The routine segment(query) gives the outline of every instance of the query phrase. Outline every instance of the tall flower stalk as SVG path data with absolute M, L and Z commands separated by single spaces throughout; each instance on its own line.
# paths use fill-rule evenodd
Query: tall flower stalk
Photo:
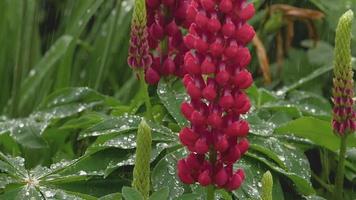
M 133 68 L 136 71 L 137 75 L 140 80 L 141 90 L 143 91 L 145 103 L 147 111 L 147 115 L 149 119 L 153 119 L 152 108 L 148 91 L 148 86 L 144 79 L 149 80 L 153 77 L 145 76 L 145 73 L 149 68 L 152 64 L 152 59 L 149 53 L 148 36 L 147 28 L 147 24 L 146 5 L 145 0 L 135 0 L 135 4 L 132 18 L 131 27 L 131 33 L 129 50 L 128 63 L 132 69 Z
M 339 156 L 339 160 L 335 182 L 334 195 L 335 199 L 342 199 L 343 192 L 344 172 L 344 166 L 347 136 L 355 132 L 356 126 L 356 113 L 353 107 L 354 87 L 352 66 L 351 65 L 351 29 L 353 17 L 353 12 L 349 9 L 340 19 L 336 31 L 335 47 L 334 74 L 333 100 L 334 104 L 333 115 L 333 119 L 332 123 L 335 134 L 339 135 L 341 140 Z
M 197 182 L 203 186 L 207 186 L 207 199 L 214 199 L 214 190 L 219 187 L 231 191 L 240 187 L 245 177 L 243 169 L 234 169 L 233 164 L 241 158 L 249 148 L 249 143 L 246 137 L 249 131 L 249 124 L 241 117 L 249 111 L 251 104 L 244 90 L 248 88 L 253 82 L 251 74 L 247 71 L 246 67 L 250 63 L 251 57 L 249 50 L 244 46 L 251 41 L 255 34 L 253 27 L 245 22 L 253 16 L 255 11 L 253 5 L 248 3 L 244 0 L 223 0 L 219 1 L 209 0 L 192 0 L 188 6 L 186 19 L 190 25 L 188 34 L 184 38 L 184 43 L 189 49 L 184 58 L 184 69 L 187 73 L 182 79 L 190 100 L 182 103 L 181 110 L 186 119 L 190 120 L 190 126 L 182 129 L 179 135 L 181 142 L 191 152 L 188 156 L 178 162 L 178 176 L 183 183 L 190 184 Z

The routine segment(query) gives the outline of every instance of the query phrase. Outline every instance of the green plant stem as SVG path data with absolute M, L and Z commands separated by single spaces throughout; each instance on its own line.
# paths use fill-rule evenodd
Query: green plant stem
M 321 149 L 320 152 L 321 161 L 322 165 L 322 178 L 325 182 L 329 184 L 330 183 L 329 178 L 330 171 L 329 162 L 329 157 L 328 150 L 325 149 Z
M 343 192 L 344 174 L 344 166 L 346 150 L 347 144 L 346 143 L 348 134 L 346 133 L 345 135 L 341 137 L 340 151 L 339 156 L 339 161 L 336 175 L 334 192 L 335 198 L 336 199 L 341 200 L 342 198 Z
M 214 200 L 215 194 L 215 187 L 212 185 L 211 185 L 207 187 L 207 200 Z
M 146 82 L 145 81 L 145 76 L 144 71 L 143 69 L 139 69 L 138 75 L 139 75 L 140 84 L 142 92 L 143 92 L 146 109 L 146 115 L 147 119 L 151 120 L 155 120 L 154 119 L 152 111 L 152 106 L 150 100 L 148 89 L 148 86 Z
M 312 171 L 311 174 L 312 178 L 313 178 L 323 187 L 329 192 L 331 193 L 333 192 L 332 190 L 332 186 L 326 183 Z
M 207 200 L 214 200 L 215 198 L 215 186 L 213 185 L 209 185 L 207 188 Z M 214 165 L 216 161 L 216 156 L 217 158 L 216 152 L 212 147 L 209 152 L 209 160 L 212 165 Z

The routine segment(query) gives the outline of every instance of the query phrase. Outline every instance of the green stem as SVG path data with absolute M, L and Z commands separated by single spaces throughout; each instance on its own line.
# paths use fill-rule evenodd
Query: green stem
M 347 138 L 347 134 L 345 134 L 345 135 L 341 137 L 340 151 L 339 156 L 339 161 L 336 176 L 335 183 L 335 187 L 334 191 L 335 199 L 342 199 L 343 193 L 344 174 L 344 166 L 346 150 L 347 144 L 346 145 Z
M 329 158 L 328 151 L 325 149 L 321 149 L 320 152 L 321 161 L 322 165 L 322 177 L 325 182 L 329 184 L 329 177 L 330 171 L 329 162 Z
M 214 200 L 215 198 L 215 189 L 214 185 L 209 185 L 207 188 L 207 200 Z M 216 152 L 212 147 L 209 152 L 209 160 L 212 165 L 214 165 L 216 161 L 217 157 L 217 153 Z
M 312 171 L 311 174 L 312 178 L 313 178 L 323 187 L 329 192 L 332 193 L 332 186 L 330 186 L 330 185 L 326 183 Z
M 214 192 L 215 194 L 215 187 L 212 185 L 211 185 L 207 187 L 207 200 L 214 200 L 215 196 Z
M 146 82 L 145 81 L 145 76 L 144 71 L 143 69 L 139 69 L 138 75 L 139 75 L 140 84 L 142 92 L 143 92 L 146 109 L 146 115 L 147 119 L 151 120 L 155 120 L 154 119 L 152 111 L 152 106 L 151 104 L 149 95 L 148 90 L 148 86 Z

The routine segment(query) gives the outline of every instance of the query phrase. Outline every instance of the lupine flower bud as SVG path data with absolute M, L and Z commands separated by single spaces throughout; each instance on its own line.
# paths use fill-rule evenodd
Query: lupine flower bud
M 191 0 L 187 8 L 187 20 L 190 24 L 189 31 L 183 40 L 188 50 L 184 56 L 184 68 L 187 73 L 182 80 L 191 102 L 184 102 L 181 106 L 182 115 L 191 122 L 189 127 L 183 128 L 179 136 L 183 144 L 191 152 L 183 163 L 191 163 L 186 167 L 178 167 L 178 174 L 184 184 L 196 182 L 203 186 L 213 185 L 231 191 L 240 187 L 245 177 L 243 170 L 239 169 L 234 172 L 233 167 L 234 163 L 239 160 L 241 156 L 245 154 L 249 147 L 246 137 L 249 131 L 249 126 L 246 120 L 241 119 L 241 115 L 246 114 L 252 105 L 244 91 L 253 83 L 252 76 L 246 69 L 251 60 L 251 55 L 248 49 L 244 45 L 251 41 L 255 34 L 253 28 L 245 22 L 254 14 L 253 4 L 249 4 L 244 0 L 236 1 L 232 0 Z M 195 159 L 198 154 L 201 159 Z M 182 165 L 181 160 L 177 165 Z
M 272 200 L 273 198 L 272 194 L 273 188 L 273 178 L 271 173 L 269 172 L 271 171 L 267 171 L 264 175 L 263 173 L 262 182 L 261 180 L 262 186 L 262 200 Z
M 133 173 L 133 179 L 132 186 L 140 192 L 145 198 L 146 199 L 148 199 L 150 188 L 150 170 L 151 148 L 152 140 L 151 136 L 151 132 L 150 128 L 144 120 L 142 120 L 140 124 L 139 124 L 137 136 L 137 141 L 135 165 Z
M 144 0 L 136 0 L 135 3 L 132 19 L 131 26 L 131 36 L 129 50 L 128 63 L 131 67 L 135 69 L 140 68 L 146 69 L 151 66 L 152 60 L 150 54 L 149 56 L 148 35 L 146 25 L 147 21 L 146 20 L 146 8 Z
M 335 48 L 334 73 L 334 77 L 333 81 L 334 85 L 333 90 L 333 100 L 334 104 L 333 115 L 333 121 L 332 123 L 335 134 L 343 135 L 347 134 L 354 133 L 356 129 L 356 112 L 353 107 L 354 103 L 353 99 L 354 95 L 354 88 L 353 73 L 351 65 L 351 28 L 353 17 L 353 12 L 350 10 L 343 15 L 340 20 L 336 31 Z

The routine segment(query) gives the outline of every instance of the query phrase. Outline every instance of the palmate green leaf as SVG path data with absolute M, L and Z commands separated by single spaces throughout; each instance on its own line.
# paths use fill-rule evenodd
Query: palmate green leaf
M 177 171 L 176 163 L 177 163 L 179 159 L 183 158 L 186 154 L 186 152 L 183 148 L 179 148 L 179 149 L 169 154 L 168 154 L 161 159 L 154 168 L 151 174 L 152 186 L 154 191 L 156 191 L 163 187 L 167 187 L 170 189 L 169 192 L 169 199 L 175 199 L 182 195 L 187 189 L 189 192 L 189 187 L 185 186 L 179 179 L 177 176 Z
M 240 189 L 233 191 L 234 196 L 241 200 L 248 199 L 261 199 L 262 195 L 262 185 L 261 180 L 263 175 L 267 169 L 263 164 L 256 161 L 250 158 L 244 157 L 242 157 L 244 158 L 234 165 L 238 168 L 240 168 L 244 169 L 245 173 L 245 180 L 242 185 Z M 283 191 L 281 186 L 277 175 L 273 174 L 273 182 L 274 182 L 272 190 L 273 198 L 275 200 L 284 200 L 284 198 Z
M 307 195 L 313 193 L 313 189 L 312 185 L 310 181 L 311 177 L 311 171 L 308 160 L 302 151 L 298 150 L 295 146 L 281 141 L 276 138 L 272 137 L 268 137 L 264 138 L 260 137 L 250 137 L 251 147 L 248 155 L 251 157 L 256 158 L 270 167 L 277 172 L 290 178 L 292 182 L 296 185 L 297 190 L 302 194 Z M 264 154 L 264 156 L 260 156 L 260 154 Z
M 291 172 L 289 172 L 280 167 L 275 163 L 270 161 L 269 158 L 264 157 L 263 154 L 255 153 L 257 152 L 251 153 L 250 152 L 246 155 L 257 160 L 265 164 L 272 170 L 279 173 L 284 175 L 290 179 L 295 185 L 298 192 L 305 195 L 314 194 L 315 192 L 313 188 L 309 179 L 305 179 L 301 176 L 295 173 Z
M 272 121 L 266 121 L 262 119 L 258 116 L 258 112 L 251 112 L 247 117 L 247 121 L 249 122 L 250 126 L 250 131 L 249 131 L 251 134 L 263 136 L 269 136 L 273 134 L 274 129 L 277 125 Z
M 27 171 L 25 168 L 25 161 L 23 158 L 19 157 L 9 157 L 0 152 L 0 171 L 18 180 L 27 177 Z
M 113 117 L 107 118 L 100 122 L 82 131 L 79 135 L 79 139 L 90 137 L 101 136 L 107 135 L 113 133 L 120 133 L 129 131 L 133 131 L 137 130 L 138 126 L 142 119 L 142 117 L 134 115 L 129 115 L 125 114 L 125 115 L 118 117 Z M 153 132 L 155 132 L 158 134 L 153 134 L 153 139 L 157 138 L 161 138 L 161 140 L 173 140 L 177 139 L 177 134 L 173 132 L 168 128 L 156 123 L 149 121 L 147 121 Z M 105 141 L 105 137 L 104 138 Z
M 44 149 L 48 148 L 48 144 L 41 136 L 49 125 L 51 125 L 52 121 L 58 119 L 62 119 L 84 111 L 111 99 L 98 93 L 88 88 L 68 88 L 56 92 L 48 97 L 42 104 L 37 111 L 26 118 L 22 118 L 7 120 L 0 122 L 0 135 L 9 132 L 11 137 L 20 145 L 29 149 Z
M 79 134 L 79 139 L 83 139 L 84 138 L 97 136 L 104 135 L 112 133 L 122 132 L 126 131 L 135 130 L 137 129 L 138 125 L 142 119 L 141 117 L 133 115 L 123 115 L 125 116 L 117 117 L 113 117 L 106 119 L 95 125 L 86 129 Z
M 302 114 L 298 107 L 297 106 L 284 101 L 278 101 L 280 102 L 267 103 L 260 107 L 260 109 L 267 109 L 271 111 L 277 112 L 281 112 L 285 113 L 294 118 L 297 118 L 302 116 Z
M 331 122 L 327 121 L 320 120 L 312 117 L 303 117 L 282 125 L 275 130 L 275 134 L 292 134 L 296 136 L 305 138 L 310 140 L 317 145 L 335 152 L 339 149 L 340 142 L 340 138 L 334 134 L 331 127 Z M 352 135 L 348 139 L 347 143 L 349 147 L 356 147 L 356 137 Z
M 123 196 L 125 200 L 143 200 L 143 197 L 138 191 L 131 187 L 123 187 L 122 190 L 122 196 Z
M 164 187 L 159 190 L 155 192 L 150 196 L 149 200 L 167 200 L 169 197 L 169 189 L 168 187 Z
M 69 162 L 62 162 L 54 164 L 49 168 L 39 166 L 32 170 L 26 170 L 24 167 L 24 159 L 19 157 L 15 158 L 0 154 L 0 171 L 6 174 L 1 174 L 0 179 L 7 177 L 10 178 L 1 183 L 1 188 L 4 188 L 4 192 L 0 197 L 2 199 L 49 199 L 89 199 L 96 199 L 90 196 L 72 191 L 66 191 L 55 185 L 58 184 L 68 183 L 88 180 L 91 176 L 95 176 L 97 174 L 79 171 L 76 174 L 66 175 L 59 174 L 64 170 L 77 164 L 81 159 L 74 160 Z M 12 186 L 8 188 L 5 186 L 11 184 Z
M 157 92 L 162 102 L 170 114 L 181 127 L 185 126 L 187 125 L 187 121 L 182 115 L 180 110 L 180 106 L 183 101 L 188 99 L 187 95 L 184 91 L 184 89 L 181 83 L 177 81 L 178 82 L 170 82 L 163 80 L 161 80 L 158 85 Z
M 135 153 L 133 150 L 129 151 L 120 158 L 115 157 L 115 159 L 110 160 L 105 167 L 104 175 L 105 177 L 109 175 L 114 171 L 120 167 L 124 166 L 133 165 L 135 164 Z M 160 142 L 158 143 L 154 143 L 152 147 L 151 162 L 153 162 L 159 155 L 162 151 L 170 147 L 175 146 L 175 143 Z M 108 148 L 108 147 L 103 146 L 100 150 L 97 147 L 98 154 L 101 154 L 102 151 Z M 96 155 L 95 153 L 94 158 Z
M 121 193 L 112 193 L 114 194 L 110 194 L 99 198 L 98 200 L 121 200 L 122 198 L 122 197 Z

